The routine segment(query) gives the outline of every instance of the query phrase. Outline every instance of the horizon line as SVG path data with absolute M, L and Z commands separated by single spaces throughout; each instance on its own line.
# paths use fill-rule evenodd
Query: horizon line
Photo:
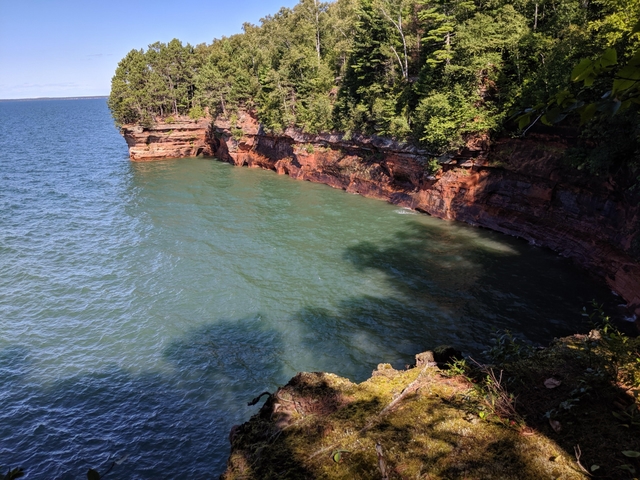
M 0 98 L 0 102 L 13 101 L 25 101 L 48 100 L 68 100 L 91 99 L 95 99 L 108 98 L 109 95 L 94 95 L 92 96 L 77 96 L 55 97 L 37 97 L 15 98 Z

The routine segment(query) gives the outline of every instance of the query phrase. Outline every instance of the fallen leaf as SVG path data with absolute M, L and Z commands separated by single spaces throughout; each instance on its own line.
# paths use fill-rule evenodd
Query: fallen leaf
M 562 427 L 560 422 L 556 420 L 550 419 L 549 418 L 549 423 L 553 430 L 557 433 L 558 433 L 561 431 Z
M 554 378 L 549 378 L 544 381 L 545 388 L 552 389 L 557 387 L 561 385 L 562 383 L 561 381 Z
M 622 451 L 623 455 L 624 455 L 631 458 L 636 458 L 640 457 L 640 452 L 634 451 Z
M 628 471 L 633 474 L 635 474 L 635 468 L 631 465 L 626 464 L 618 466 L 616 468 Z

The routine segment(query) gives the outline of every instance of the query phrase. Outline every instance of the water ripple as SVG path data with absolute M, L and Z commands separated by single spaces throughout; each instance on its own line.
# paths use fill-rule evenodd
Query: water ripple
M 607 301 L 609 293 L 572 268 L 566 260 L 513 239 L 434 219 L 318 185 L 202 159 L 130 164 L 125 144 L 112 124 L 104 100 L 1 102 L 0 159 L 0 405 L 0 464 L 25 467 L 29 478 L 78 478 L 89 468 L 105 469 L 113 458 L 131 455 L 114 473 L 121 478 L 212 478 L 222 472 L 228 452 L 227 434 L 232 425 L 246 420 L 256 410 L 245 406 L 249 399 L 286 381 L 297 370 L 329 370 L 362 381 L 380 361 L 402 367 L 417 352 L 442 343 L 452 343 L 468 352 L 479 353 L 494 328 L 507 328 L 534 342 L 585 329 L 578 312 L 593 296 Z

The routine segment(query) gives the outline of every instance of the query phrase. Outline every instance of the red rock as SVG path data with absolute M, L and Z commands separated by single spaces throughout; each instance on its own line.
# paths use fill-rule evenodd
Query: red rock
M 169 158 L 180 158 L 212 155 L 210 135 L 211 131 L 210 127 L 211 119 L 193 120 L 187 117 L 178 117 L 174 123 L 157 123 L 149 127 L 134 125 L 124 125 L 121 129 L 121 133 L 124 137 L 128 145 L 130 158 L 135 161 L 145 161 Z
M 532 243 L 552 249 L 605 279 L 608 285 L 625 299 L 636 314 L 640 314 L 640 264 L 632 253 L 633 242 L 640 242 L 640 210 L 637 200 L 624 199 L 610 183 L 561 169 L 560 157 L 568 143 L 560 137 L 533 135 L 526 139 L 499 139 L 487 153 L 488 138 L 470 139 L 460 158 L 470 169 L 448 165 L 435 177 L 429 176 L 424 167 L 428 152 L 384 138 L 357 136 L 347 139 L 338 134 L 309 135 L 290 128 L 280 135 L 264 135 L 256 117 L 246 112 L 240 113 L 235 125 L 222 118 L 194 121 L 182 118 L 171 124 L 159 124 L 149 128 L 127 125 L 121 130 L 129 146 L 131 160 L 145 160 L 202 155 L 212 156 L 235 165 L 270 169 L 296 179 L 316 182 L 421 211 L 440 218 L 462 221 L 526 239 Z

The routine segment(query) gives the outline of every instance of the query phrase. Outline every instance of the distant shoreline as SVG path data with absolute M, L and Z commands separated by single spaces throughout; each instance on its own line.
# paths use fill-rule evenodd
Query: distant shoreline
M 0 102 L 21 101 L 28 101 L 51 100 L 74 100 L 97 99 L 108 99 L 108 94 L 103 96 L 85 96 L 63 97 L 39 97 L 29 98 L 7 99 L 0 99 Z

